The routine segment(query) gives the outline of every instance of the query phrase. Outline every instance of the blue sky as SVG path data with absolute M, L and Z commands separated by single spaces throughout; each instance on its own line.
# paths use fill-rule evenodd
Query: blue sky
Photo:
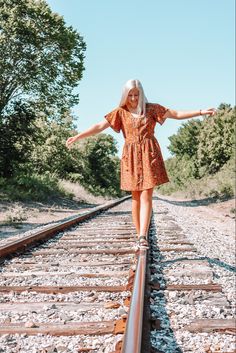
M 150 102 L 158 103 L 175 110 L 197 110 L 212 107 L 217 108 L 222 102 L 235 105 L 235 69 L 234 65 L 235 53 L 235 16 L 235 0 L 119 0 L 46 0 L 52 10 L 63 16 L 67 24 L 78 30 L 83 37 L 87 45 L 84 75 L 77 89 L 80 95 L 80 104 L 74 108 L 78 131 L 82 131 L 103 119 L 104 115 L 117 107 L 121 96 L 122 85 L 129 79 L 136 78 L 142 82 L 146 96 Z M 169 141 L 168 137 L 174 134 L 185 120 L 168 119 L 161 127 L 158 123 L 156 129 L 156 136 L 160 144 L 164 159 L 171 156 L 168 150 Z M 124 140 L 122 134 L 117 134 L 109 128 L 104 131 L 114 136 L 117 140 L 120 156 Z

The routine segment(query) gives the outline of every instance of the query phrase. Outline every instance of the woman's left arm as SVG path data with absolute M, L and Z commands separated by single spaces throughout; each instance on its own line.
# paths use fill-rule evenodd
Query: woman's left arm
M 180 119 L 186 119 L 190 118 L 204 115 L 208 115 L 212 116 L 216 114 L 216 109 L 214 108 L 210 108 L 205 110 L 189 111 L 179 111 L 168 109 L 164 115 L 163 118 L 170 118 L 182 120 Z

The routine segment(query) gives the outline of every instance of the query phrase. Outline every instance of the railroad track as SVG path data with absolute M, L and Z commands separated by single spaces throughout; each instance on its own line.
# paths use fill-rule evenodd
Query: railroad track
M 51 227 L 28 238 L 0 248 L 0 257 L 3 261 L 0 279 L 0 344 L 0 352 L 9 353 L 96 352 L 148 353 L 152 352 L 177 353 L 186 352 L 219 353 L 233 353 L 235 350 L 213 349 L 202 338 L 202 348 L 188 342 L 189 336 L 198 337 L 196 345 L 203 332 L 209 335 L 220 334 L 223 340 L 235 332 L 235 324 L 232 318 L 232 309 L 220 286 L 214 282 L 214 273 L 208 261 L 200 256 L 191 242 L 186 238 L 177 222 L 163 206 L 152 217 L 149 233 L 150 250 L 136 253 L 134 248 L 135 232 L 131 218 L 131 201 L 125 197 L 115 206 L 111 203 L 102 208 L 98 208 L 89 213 L 62 223 L 55 229 Z M 197 318 L 187 314 L 196 302 L 209 308 L 209 317 Z M 225 319 L 214 319 L 213 313 L 216 308 L 229 316 Z M 40 245 L 33 247 L 40 240 Z
M 132 287 L 136 288 L 135 300 L 142 301 L 144 285 L 141 280 L 138 286 L 134 286 L 134 274 L 137 265 L 137 273 L 144 269 L 142 263 L 146 261 L 146 250 L 139 254 L 138 259 L 134 247 L 135 234 L 130 215 L 130 202 L 127 197 L 115 203 L 110 203 L 104 207 L 98 207 L 92 211 L 61 223 L 56 226 L 50 226 L 31 235 L 8 244 L 0 248 L 0 257 L 2 261 L 0 284 L 1 301 L 0 306 L 0 333 L 2 341 L 3 352 L 43 352 L 65 351 L 88 352 L 119 352 L 122 344 L 127 319 Z M 146 275 L 143 271 L 139 279 Z M 139 335 L 141 331 L 134 334 Z M 128 339 L 128 350 L 130 344 Z

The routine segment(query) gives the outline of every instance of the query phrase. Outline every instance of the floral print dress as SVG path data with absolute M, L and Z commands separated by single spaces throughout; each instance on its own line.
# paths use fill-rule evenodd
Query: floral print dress
M 152 188 L 156 185 L 160 185 L 170 181 L 169 180 L 165 167 L 164 162 L 159 144 L 154 135 L 154 129 L 157 122 L 162 125 L 165 120 L 163 117 L 165 113 L 168 109 L 158 104 L 146 103 L 146 116 L 135 117 L 129 112 L 126 106 L 117 108 L 105 116 L 106 121 L 107 120 L 114 131 L 118 132 L 122 131 L 125 141 L 123 148 L 121 161 L 120 186 L 122 190 L 131 191 L 138 191 Z

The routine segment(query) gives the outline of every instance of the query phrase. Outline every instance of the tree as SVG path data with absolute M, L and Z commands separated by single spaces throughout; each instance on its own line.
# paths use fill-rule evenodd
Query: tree
M 44 0 L 0 0 L 0 113 L 7 109 L 16 98 L 23 100 L 32 101 L 39 105 L 39 109 L 46 110 L 54 115 L 59 112 L 66 110 L 74 104 L 78 103 L 78 95 L 72 92 L 82 77 L 83 68 L 84 52 L 86 47 L 85 43 L 79 33 L 71 27 L 67 27 L 63 18 L 57 14 L 52 12 L 50 8 Z
M 234 157 L 235 137 L 235 106 L 233 109 L 229 104 L 221 103 L 217 110 L 217 115 L 210 117 L 204 117 L 202 121 L 194 119 L 183 124 L 174 136 L 169 137 L 170 143 L 169 149 L 174 155 L 174 157 L 167 160 L 166 163 L 167 168 L 173 182 L 178 186 L 184 185 L 189 179 L 193 178 L 198 179 L 208 175 L 213 174 L 220 170 L 230 159 Z
M 78 148 L 82 157 L 82 165 L 72 177 L 75 181 L 77 179 L 87 190 L 96 195 L 105 195 L 120 196 L 120 182 L 119 173 L 120 159 L 116 156 L 117 150 L 115 139 L 110 135 L 104 134 L 100 134 L 95 136 L 90 137 L 83 141 L 79 141 Z
M 235 107 L 233 110 L 230 105 L 222 104 L 218 107 L 218 112 L 216 116 L 206 118 L 199 136 L 199 142 L 197 154 L 199 167 L 201 168 L 201 174 L 211 174 L 215 173 L 231 158 L 232 158 L 235 146 Z
M 77 147 L 77 146 L 69 151 L 64 143 L 70 135 L 75 132 L 73 122 L 73 118 L 70 114 L 66 113 L 61 120 L 61 122 L 53 121 L 49 121 L 42 116 L 37 118 L 35 122 L 36 127 L 40 134 L 40 137 L 34 146 L 29 160 L 27 164 L 29 170 L 32 170 L 39 174 L 44 174 L 45 172 L 49 172 L 62 178 L 68 178 L 68 172 L 76 172 L 81 166 L 81 154 Z
M 183 160 L 185 165 L 189 163 L 189 169 L 188 174 L 191 170 L 191 175 L 196 178 L 200 177 L 199 176 L 199 170 L 198 165 L 197 154 L 199 142 L 199 135 L 202 128 L 203 123 L 199 119 L 195 119 L 182 124 L 177 133 L 169 137 L 170 143 L 168 148 L 171 152 L 173 154 L 177 157 L 177 160 Z
M 199 134 L 201 130 L 202 126 L 202 122 L 198 119 L 194 119 L 182 124 L 182 125 L 177 132 L 177 134 L 175 134 L 169 137 L 170 143 L 169 147 L 168 148 L 171 152 L 173 154 L 181 158 L 184 157 L 190 159 L 196 156 L 197 154 L 198 145 L 199 141 Z
M 7 116 L 0 115 L 0 175 L 4 177 L 10 177 L 14 175 L 21 165 L 25 163 L 29 158 L 31 152 L 33 148 L 33 141 L 37 139 L 38 135 L 38 131 L 35 127 L 35 121 L 36 117 L 32 107 L 19 101 L 15 102 L 11 114 Z

